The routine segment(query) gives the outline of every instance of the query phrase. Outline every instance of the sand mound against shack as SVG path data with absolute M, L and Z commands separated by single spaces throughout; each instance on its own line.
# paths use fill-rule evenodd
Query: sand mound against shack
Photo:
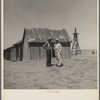
M 90 54 L 85 52 L 85 53 L 80 55 L 74 56 L 73 55 L 71 59 L 63 60 L 62 59 L 62 63 L 65 65 L 62 67 L 56 67 L 56 62 L 55 58 L 52 59 L 52 63 L 54 64 L 52 67 L 48 68 L 45 65 L 46 60 L 34 60 L 18 62 L 13 62 L 5 60 L 4 63 L 4 88 L 7 89 L 96 89 L 97 87 L 97 59 L 96 54 L 94 54 L 90 53 Z

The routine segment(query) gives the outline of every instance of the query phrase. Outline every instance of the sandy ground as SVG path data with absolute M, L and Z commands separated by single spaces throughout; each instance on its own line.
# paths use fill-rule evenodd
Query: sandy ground
M 62 62 L 64 65 L 64 66 L 59 68 L 55 66 L 56 62 L 55 58 L 52 59 L 52 64 L 54 64 L 54 66 L 49 68 L 45 67 L 45 60 L 37 60 L 39 61 L 34 60 L 30 61 L 14 62 L 9 61 L 5 60 L 4 63 L 4 88 L 7 89 L 96 89 L 97 87 L 97 58 L 96 54 L 92 54 L 91 52 L 84 51 L 81 55 L 73 56 L 70 58 L 72 59 L 62 60 Z

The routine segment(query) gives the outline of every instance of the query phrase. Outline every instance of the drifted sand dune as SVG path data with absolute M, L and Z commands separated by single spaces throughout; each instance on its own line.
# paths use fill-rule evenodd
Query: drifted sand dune
M 94 54 L 92 54 L 92 51 L 82 51 L 82 54 L 80 55 L 74 56 L 72 55 L 71 59 L 63 60 L 62 59 L 62 63 L 65 65 L 61 67 L 60 68 L 55 66 L 56 62 L 55 58 L 52 59 L 52 64 L 54 64 L 52 67 L 48 68 L 45 65 L 46 60 L 34 60 L 18 62 L 13 62 L 5 60 L 4 63 L 4 88 L 7 89 L 96 89 L 97 87 L 97 57 L 96 53 Z

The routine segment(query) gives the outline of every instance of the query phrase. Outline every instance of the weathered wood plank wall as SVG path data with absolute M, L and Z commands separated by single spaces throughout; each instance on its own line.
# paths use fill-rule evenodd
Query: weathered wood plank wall
M 11 59 L 11 50 L 9 49 L 5 51 L 4 52 L 4 59 L 9 60 Z
M 16 48 L 12 48 L 11 53 L 11 61 L 16 61 Z
M 65 45 L 62 49 L 62 53 L 61 58 L 63 59 L 67 59 L 71 57 L 71 54 L 70 47 L 65 47 Z
M 43 48 L 43 47 L 34 46 L 30 46 L 30 59 L 32 60 L 45 59 L 46 57 L 46 52 Z
M 23 60 L 30 60 L 30 49 L 28 43 L 28 35 L 26 33 L 23 46 Z
M 41 47 L 35 46 L 30 46 L 30 59 L 32 60 L 45 59 L 46 59 L 46 50 L 44 48 L 40 46 Z M 70 47 L 63 47 L 62 50 L 62 57 L 61 55 L 62 59 L 66 59 L 70 58 L 70 54 L 71 50 L 70 52 Z

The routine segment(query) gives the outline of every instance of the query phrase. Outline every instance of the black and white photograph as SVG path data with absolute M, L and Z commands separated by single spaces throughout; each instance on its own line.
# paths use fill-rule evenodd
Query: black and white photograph
M 98 87 L 98 49 L 98 38 L 97 13 L 98 15 L 97 6 L 97 0 L 3 0 L 3 89 L 10 89 L 17 90 L 15 89 L 35 90 L 39 90 L 62 89 L 66 90 L 71 89 L 69 90 L 78 89 L 97 89 Z M 50 91 L 53 92 L 60 92 L 58 91 Z

